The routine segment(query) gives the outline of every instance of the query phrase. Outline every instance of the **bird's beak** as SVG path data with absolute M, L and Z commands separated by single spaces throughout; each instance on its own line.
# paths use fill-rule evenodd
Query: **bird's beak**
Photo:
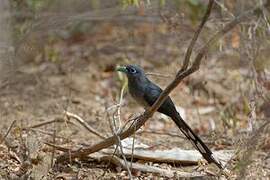
M 119 68 L 118 66 L 116 70 L 122 72 L 127 73 L 127 68 L 124 66 L 120 66 Z

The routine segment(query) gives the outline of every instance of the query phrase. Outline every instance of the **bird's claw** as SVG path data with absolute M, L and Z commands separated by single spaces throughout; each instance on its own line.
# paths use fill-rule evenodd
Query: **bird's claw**
M 205 159 L 200 159 L 198 162 L 198 167 L 196 168 L 201 169 L 199 168 L 204 167 L 209 164 L 208 163 Z

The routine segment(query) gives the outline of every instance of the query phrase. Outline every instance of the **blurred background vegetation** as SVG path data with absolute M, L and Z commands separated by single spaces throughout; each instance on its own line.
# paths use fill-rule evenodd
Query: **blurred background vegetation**
M 0 0 L 0 91 L 1 126 L 4 133 L 13 120 L 19 121 L 17 130 L 28 125 L 63 114 L 63 110 L 69 110 L 77 113 L 87 118 L 89 124 L 100 130 L 103 134 L 108 134 L 109 127 L 104 111 L 104 107 L 117 103 L 122 82 L 120 77 L 113 71 L 117 65 L 131 63 L 140 64 L 147 72 L 161 74 L 148 76 L 163 87 L 173 78 L 182 63 L 185 52 L 192 37 L 207 7 L 208 0 Z M 270 23 L 269 8 L 262 8 L 262 10 L 239 25 L 212 46 L 203 62 L 200 71 L 189 77 L 174 90 L 172 96 L 176 103 L 184 109 L 188 121 L 197 133 L 212 141 L 211 148 L 220 149 L 235 149 L 245 150 L 249 137 L 246 132 L 251 127 L 253 132 L 270 118 Z M 212 13 L 195 47 L 195 53 L 212 35 L 226 24 L 247 10 L 259 5 L 263 1 L 253 0 L 216 0 Z M 69 142 L 79 140 L 90 143 L 96 143 L 90 135 L 81 134 L 78 129 L 67 128 L 61 125 L 44 129 L 51 132 L 56 129 L 58 134 L 69 138 Z M 259 164 L 261 168 L 251 175 L 247 173 L 252 178 L 266 173 L 265 167 L 270 165 L 269 157 L 260 154 L 255 159 L 250 172 Z M 262 153 L 269 152 L 270 143 L 269 131 L 263 134 L 260 140 L 253 142 L 255 149 Z M 142 111 L 125 95 L 125 104 L 130 103 L 122 109 L 124 121 L 133 114 Z M 160 121 L 163 126 L 159 130 L 165 131 L 169 129 L 178 132 L 171 122 L 164 121 L 164 117 L 157 116 L 151 123 L 157 126 Z M 150 136 L 168 147 L 176 146 L 183 147 L 178 138 L 168 140 Z M 10 142 L 16 142 L 18 151 L 23 151 L 23 146 L 15 131 Z M 236 163 L 232 165 L 240 174 L 250 169 Z M 34 152 L 41 149 L 42 141 L 48 137 L 35 137 L 33 141 L 40 142 Z M 266 159 L 257 158 L 261 155 Z

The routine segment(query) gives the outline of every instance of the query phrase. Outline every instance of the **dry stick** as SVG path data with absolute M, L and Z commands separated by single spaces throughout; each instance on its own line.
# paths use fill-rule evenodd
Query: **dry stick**
M 172 75 L 166 75 L 159 73 L 147 72 L 149 73 L 144 73 L 148 76 L 154 76 L 164 78 L 171 78 L 174 76 Z
M 123 85 L 121 89 L 119 101 L 119 106 L 117 107 L 117 111 L 118 123 L 119 127 L 117 131 L 118 134 L 121 130 L 122 132 L 121 125 L 121 107 L 123 99 L 124 92 L 127 86 L 127 80 Z M 114 122 L 115 126 L 116 129 L 116 125 L 115 121 Z M 114 121 L 115 120 L 114 118 L 113 118 Z
M 55 118 L 55 119 L 42 122 L 35 125 L 28 127 L 22 129 L 25 130 L 26 130 L 39 127 L 43 126 L 57 122 L 65 122 L 65 120 L 61 118 Z M 69 123 L 71 123 L 70 121 Z
M 214 35 L 212 37 L 200 50 L 196 57 L 194 62 L 190 68 L 178 74 L 175 79 L 171 82 L 161 94 L 154 104 L 153 104 L 151 108 L 138 118 L 137 122 L 119 135 L 122 140 L 128 137 L 138 130 L 154 113 L 160 106 L 162 104 L 169 94 L 183 79 L 199 69 L 201 60 L 205 54 L 209 47 L 211 45 L 228 32 L 238 24 L 250 15 L 254 14 L 254 13 L 260 9 L 260 6 L 251 10 L 250 10 L 241 15 L 237 17 Z M 69 157 L 73 159 L 79 157 L 83 157 L 100 150 L 108 147 L 116 143 L 118 139 L 113 136 L 108 138 L 101 142 L 89 147 L 68 153 L 58 156 L 57 161 L 58 163 L 69 160 Z
M 223 11 L 227 12 L 230 16 L 234 18 L 235 17 L 234 14 L 229 11 L 225 6 L 223 6 L 225 5 L 220 2 L 216 0 L 215 1 L 215 2 Z
M 108 108 L 106 108 L 107 116 L 109 123 L 109 124 L 112 134 L 114 134 L 114 131 L 112 123 L 108 110 Z M 108 167 L 111 163 L 111 161 L 115 155 L 118 147 L 118 144 L 116 144 L 116 146 L 112 155 L 111 154 L 111 159 L 108 161 L 107 166 Z M 105 175 L 106 171 L 104 171 L 104 173 L 97 179 L 99 179 Z
M 65 111 L 66 116 L 69 118 L 74 118 L 76 120 L 84 127 L 90 132 L 94 134 L 102 139 L 106 139 L 106 137 L 105 137 L 100 133 L 93 128 L 80 117 L 77 115 L 67 111 Z
M 134 155 L 135 143 L 135 135 L 136 135 L 134 132 L 133 137 L 132 141 L 133 139 L 132 144 L 132 149 L 131 158 L 130 163 L 131 161 L 130 165 L 131 170 L 132 169 L 132 165 L 134 156 L 132 155 Z
M 54 136 L 54 133 L 53 132 L 45 131 L 44 130 L 31 128 L 30 131 L 36 132 L 37 133 L 44 134 L 50 136 Z M 56 134 L 55 138 L 60 139 L 70 140 L 68 138 L 57 135 Z
M 130 179 L 133 179 L 131 173 L 130 169 L 132 168 L 133 154 L 134 146 L 135 138 L 135 134 L 134 132 L 132 147 L 132 155 L 131 159 L 130 168 L 128 166 L 126 158 L 124 153 L 123 150 L 121 142 L 121 140 L 118 135 L 117 139 L 118 137 L 119 141 L 118 139 L 120 145 L 120 149 L 125 163 L 127 167 L 126 168 L 128 172 Z M 124 90 L 126 89 L 127 85 L 127 81 L 125 82 L 121 90 L 119 104 L 121 105 L 118 108 L 118 114 L 119 126 L 121 122 L 121 107 L 123 98 Z M 120 128 L 119 127 L 118 133 L 122 132 L 123 129 Z M 122 127 L 124 128 L 126 126 Z
M 47 142 L 42 142 L 45 144 L 59 151 L 65 152 L 69 152 L 72 151 L 68 148 L 62 147 L 58 145 Z
M 116 134 L 115 135 L 116 139 L 117 137 L 117 141 L 118 145 L 117 145 L 119 148 L 123 159 L 127 170 L 128 172 L 129 178 L 132 179 L 133 179 L 132 176 L 130 169 L 128 165 L 127 159 L 126 159 L 123 148 L 120 137 Z
M 201 22 L 192 39 L 186 52 L 184 61 L 181 69 L 178 73 L 179 74 L 184 71 L 187 70 L 190 60 L 191 55 L 195 44 L 203 28 L 211 13 L 212 8 L 214 3 L 214 0 L 209 0 L 208 6 L 205 14 Z
M 16 122 L 16 120 L 14 120 L 11 124 L 9 128 L 8 129 L 8 130 L 3 138 L 1 139 L 0 144 L 2 144 L 2 141 L 3 143 L 10 132 L 12 128 Z
M 120 126 L 121 126 L 121 107 L 123 96 L 124 91 L 125 87 L 125 83 L 121 89 L 120 97 L 119 102 L 119 106 L 117 106 L 117 111 L 116 109 L 118 120 L 119 127 L 116 131 L 117 126 L 116 128 L 116 121 L 113 115 L 113 123 L 112 125 L 111 120 L 109 123 L 114 135 L 117 139 L 118 143 L 116 148 L 115 149 L 115 150 L 119 147 L 121 154 L 121 155 L 124 160 L 125 165 L 129 176 L 129 179 L 133 179 L 130 169 L 128 165 L 127 160 L 124 153 L 123 148 L 121 141 L 121 140 L 118 134 L 121 132 L 122 132 L 122 130 Z
M 51 169 L 53 167 L 55 154 L 55 149 L 53 146 L 51 157 Z M 53 144 L 55 144 L 56 138 L 56 131 L 54 128 L 53 137 Z

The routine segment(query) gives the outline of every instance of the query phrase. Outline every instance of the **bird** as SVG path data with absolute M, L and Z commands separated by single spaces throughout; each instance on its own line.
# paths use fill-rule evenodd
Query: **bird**
M 137 65 L 129 64 L 130 65 L 121 66 L 116 69 L 118 71 L 126 74 L 128 81 L 128 91 L 138 104 L 142 106 L 146 109 L 152 106 L 161 94 L 163 90 L 157 85 L 150 80 L 149 80 L 141 67 Z M 191 128 L 183 119 L 178 112 L 170 96 L 168 96 L 163 103 L 158 109 L 157 111 L 170 117 L 174 122 L 180 130 L 192 144 L 202 155 L 204 159 L 206 159 L 209 164 L 212 163 L 216 164 L 220 169 L 223 169 L 222 163 L 215 159 L 212 152 L 208 147 L 201 139 Z

